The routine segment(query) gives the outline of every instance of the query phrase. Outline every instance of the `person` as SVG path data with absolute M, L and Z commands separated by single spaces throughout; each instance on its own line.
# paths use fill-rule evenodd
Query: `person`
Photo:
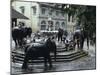
M 74 41 L 72 40 L 70 40 L 69 46 L 69 50 L 74 50 Z
M 34 37 L 33 40 L 34 44 L 36 41 Z
M 74 35 L 73 35 L 73 40 L 74 40 L 75 44 L 74 46 L 76 47 L 76 44 L 78 49 L 80 48 L 80 44 L 82 44 L 82 41 L 81 41 L 82 39 L 80 39 L 81 38 L 81 34 L 80 31 L 78 32 L 77 31 L 74 33 Z M 80 42 L 81 42 L 81 43 Z
M 63 30 L 64 29 L 59 28 L 58 31 L 58 43 L 61 39 L 62 42 Z
M 81 33 L 80 44 L 80 49 L 83 50 L 84 42 L 85 39 L 84 36 L 85 38 L 84 34 L 84 30 L 82 30 Z
M 87 49 L 89 49 L 89 37 L 87 37 Z
M 70 50 L 68 49 L 69 45 L 69 42 L 66 38 L 65 42 L 65 46 L 66 50 Z

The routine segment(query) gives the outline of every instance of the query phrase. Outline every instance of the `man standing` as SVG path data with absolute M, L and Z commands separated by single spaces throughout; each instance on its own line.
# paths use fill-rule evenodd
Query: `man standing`
M 80 49 L 83 50 L 84 42 L 85 38 L 84 33 L 85 33 L 83 29 L 81 32 L 80 44 Z
M 59 28 L 58 31 L 58 43 L 60 39 L 62 42 L 63 30 L 63 29 Z

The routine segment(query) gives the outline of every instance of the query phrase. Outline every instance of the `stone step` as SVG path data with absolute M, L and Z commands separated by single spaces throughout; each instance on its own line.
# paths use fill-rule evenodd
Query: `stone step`
M 56 56 L 56 60 L 57 62 L 64 61 L 71 61 L 75 59 L 79 58 L 83 56 L 86 56 L 88 54 L 86 52 L 82 51 L 77 51 L 79 52 L 75 52 L 67 55 L 58 55 Z M 17 54 L 13 57 L 15 58 L 12 57 L 13 60 L 14 58 L 14 61 L 23 61 L 24 59 L 24 55 L 18 54 Z M 42 56 L 41 58 L 39 58 L 33 61 L 30 62 L 34 63 L 40 63 L 44 61 Z M 52 61 L 54 61 L 54 55 L 51 55 Z M 12 56 L 13 56 L 13 55 L 12 54 Z
M 84 52 L 82 51 L 75 51 L 73 52 L 69 52 L 71 53 L 66 52 L 65 54 L 65 52 L 59 53 L 56 54 L 57 57 L 66 57 L 64 56 L 68 57 L 71 56 L 69 57 L 74 56 L 77 54 L 82 53 Z M 12 56 L 23 58 L 24 58 L 25 55 L 20 53 L 14 52 L 12 52 Z M 50 57 L 54 57 L 54 53 L 50 54 L 52 56 Z M 42 58 L 41 56 L 40 58 Z
M 85 56 L 87 56 L 87 54 L 83 54 L 69 59 L 57 59 L 56 62 L 67 62 L 75 60 Z M 30 61 L 28 62 L 30 63 L 44 63 L 44 60 L 32 60 Z M 21 59 L 15 58 L 15 62 L 18 63 L 22 64 L 23 63 L 23 59 Z M 52 62 L 55 62 L 55 60 L 52 60 Z

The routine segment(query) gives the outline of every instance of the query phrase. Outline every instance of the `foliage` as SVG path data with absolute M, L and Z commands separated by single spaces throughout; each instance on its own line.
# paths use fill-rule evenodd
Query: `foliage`
M 81 28 L 81 29 L 85 30 L 86 33 L 88 33 L 88 35 L 90 38 L 90 39 L 94 38 L 94 35 L 96 39 L 96 6 L 92 6 L 78 5 L 69 5 L 69 8 L 63 8 L 68 5 L 62 5 L 62 9 L 64 9 L 64 11 L 68 13 L 70 15 L 76 15 L 77 20 L 78 24 Z

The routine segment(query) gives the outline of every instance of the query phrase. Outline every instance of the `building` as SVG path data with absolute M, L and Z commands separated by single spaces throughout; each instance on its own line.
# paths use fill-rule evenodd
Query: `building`
M 11 11 L 11 17 L 12 27 L 17 26 L 17 19 L 26 19 L 27 21 L 28 18 L 22 14 L 18 12 L 12 8 Z
M 72 17 L 70 17 L 72 16 L 68 17 L 68 14 L 64 12 L 61 8 L 56 7 L 57 4 L 53 3 L 47 3 L 35 2 L 31 2 L 17 1 L 13 1 L 12 3 L 12 7 L 19 12 L 25 15 L 25 16 L 29 18 L 29 20 L 19 19 L 18 18 L 18 22 L 22 22 L 26 25 L 32 27 L 33 32 L 40 31 L 44 32 L 45 31 L 56 31 L 54 32 L 58 31 L 59 28 L 61 28 L 68 31 L 69 33 L 69 31 L 73 31 L 74 29 L 75 22 L 72 22 Z

